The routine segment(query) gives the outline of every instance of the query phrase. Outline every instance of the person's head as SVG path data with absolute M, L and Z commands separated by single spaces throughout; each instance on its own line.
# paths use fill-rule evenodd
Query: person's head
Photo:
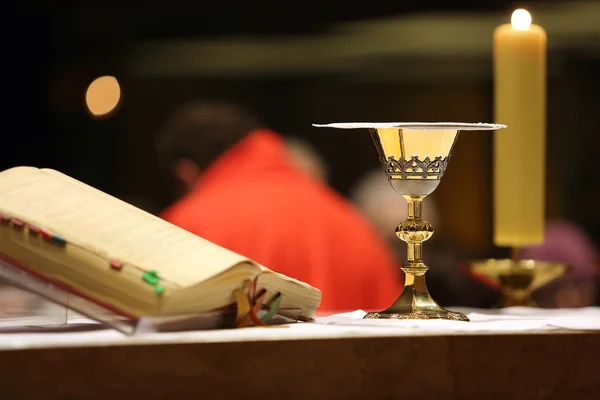
M 368 172 L 359 178 L 353 187 L 350 194 L 350 199 L 375 227 L 385 236 L 390 238 L 396 243 L 397 239 L 395 235 L 396 226 L 407 218 L 407 206 L 405 201 L 391 186 L 384 172 L 378 167 Z M 422 205 L 423 218 L 428 221 L 437 229 L 443 224 L 438 212 L 437 207 L 433 198 L 427 198 Z
M 321 181 L 326 182 L 328 181 L 328 172 L 327 165 L 324 159 L 312 145 L 306 141 L 296 137 L 288 137 L 286 140 L 286 146 L 292 162 L 302 170 Z
M 170 117 L 158 133 L 156 139 L 156 147 L 161 168 L 184 186 L 184 190 L 190 190 L 204 170 L 210 166 L 216 159 L 252 131 L 262 128 L 263 124 L 258 117 L 247 110 L 235 104 L 223 101 L 195 101 L 186 104 L 177 109 Z

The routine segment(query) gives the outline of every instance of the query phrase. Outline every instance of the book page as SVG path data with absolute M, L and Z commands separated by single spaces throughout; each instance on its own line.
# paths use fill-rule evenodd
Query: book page
M 0 209 L 10 214 L 64 237 L 68 242 L 82 246 L 104 255 L 149 270 L 156 270 L 162 278 L 182 286 L 192 285 L 206 280 L 248 259 L 214 244 L 116 198 L 56 171 L 24 167 L 18 167 L 0 173 Z

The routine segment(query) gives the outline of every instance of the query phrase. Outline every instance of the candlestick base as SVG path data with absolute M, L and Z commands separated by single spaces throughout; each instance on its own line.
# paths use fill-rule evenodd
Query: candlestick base
M 473 261 L 470 265 L 470 271 L 476 276 L 482 277 L 485 282 L 499 290 L 502 295 L 501 307 L 521 306 L 532 307 L 537 307 L 536 303 L 531 296 L 534 291 L 550 283 L 565 274 L 568 270 L 568 265 L 561 263 L 557 263 L 535 260 L 493 259 Z

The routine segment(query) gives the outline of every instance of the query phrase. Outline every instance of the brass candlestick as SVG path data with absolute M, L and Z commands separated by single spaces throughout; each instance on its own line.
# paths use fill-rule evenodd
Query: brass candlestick
M 425 278 L 428 267 L 422 260 L 423 243 L 431 237 L 434 231 L 430 223 L 422 219 L 421 208 L 423 199 L 436 189 L 447 168 L 454 144 L 460 130 L 495 130 L 505 126 L 492 124 L 432 123 L 361 123 L 357 124 L 331 124 L 314 126 L 348 129 L 365 128 L 369 129 L 380 157 L 381 163 L 391 185 L 395 191 L 404 197 L 408 204 L 408 218 L 397 226 L 396 235 L 407 244 L 407 260 L 402 269 L 405 275 L 405 283 L 403 291 L 394 304 L 384 311 L 367 313 L 365 318 L 374 319 L 439 319 L 469 321 L 465 315 L 444 309 L 434 301 L 427 289 Z

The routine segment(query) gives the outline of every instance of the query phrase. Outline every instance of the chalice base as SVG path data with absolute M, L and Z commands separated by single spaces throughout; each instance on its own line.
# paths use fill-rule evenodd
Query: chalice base
M 402 293 L 395 303 L 386 310 L 379 312 L 370 312 L 365 315 L 364 319 L 425 320 L 431 320 L 433 319 L 442 320 L 463 321 L 468 322 L 469 320 L 466 315 L 458 312 L 453 312 L 445 309 L 436 303 L 430 295 L 426 288 L 425 283 L 424 276 L 418 276 L 413 284 L 407 284 Z
M 417 310 L 412 312 L 402 313 L 391 313 L 387 310 L 380 312 L 370 312 L 365 315 L 364 319 L 383 319 L 406 320 L 426 320 L 437 319 L 469 322 L 469 319 L 463 313 L 453 312 L 440 308 L 439 312 L 430 310 L 424 311 Z

